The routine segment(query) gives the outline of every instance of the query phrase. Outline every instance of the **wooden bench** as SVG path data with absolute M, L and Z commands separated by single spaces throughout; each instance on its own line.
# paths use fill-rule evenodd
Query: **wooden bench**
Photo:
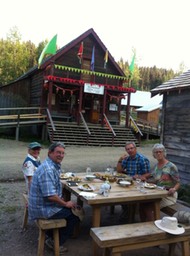
M 38 219 L 36 222 L 37 225 L 39 229 L 38 251 L 38 256 L 43 256 L 45 239 L 45 231 L 51 229 L 53 229 L 54 247 L 54 255 L 57 256 L 59 255 L 59 228 L 65 227 L 67 223 L 65 219 Z M 25 193 L 23 193 L 23 197 L 25 205 L 24 212 L 23 222 L 22 227 L 23 230 L 26 230 L 28 221 L 28 195 Z
M 175 204 L 168 206 L 165 207 L 161 209 L 161 212 L 165 213 L 166 215 L 173 216 L 173 214 L 174 214 L 179 211 L 185 211 L 190 212 L 190 206 L 186 203 L 182 201 L 178 200 L 177 201 Z
M 100 254 L 106 256 L 110 255 L 115 256 L 121 256 L 121 253 L 125 251 L 144 248 L 162 245 L 169 244 L 169 255 L 174 256 L 175 244 L 179 242 L 181 243 L 183 256 L 189 256 L 190 254 L 189 248 L 190 234 L 190 226 L 185 226 L 185 233 L 181 235 L 172 235 L 161 230 L 155 226 L 154 222 L 146 222 L 142 223 L 126 224 L 121 225 L 101 227 L 91 228 L 90 234 L 93 239 L 94 243 L 94 256 L 97 256 L 97 252 L 96 247 L 103 248 L 103 254 Z
M 65 219 L 38 219 L 36 222 L 37 225 L 39 229 L 38 249 L 38 251 L 37 256 L 42 256 L 44 255 L 44 251 L 45 235 L 46 230 L 53 229 L 54 248 L 54 254 L 55 256 L 59 256 L 59 228 L 65 227 L 67 223 Z

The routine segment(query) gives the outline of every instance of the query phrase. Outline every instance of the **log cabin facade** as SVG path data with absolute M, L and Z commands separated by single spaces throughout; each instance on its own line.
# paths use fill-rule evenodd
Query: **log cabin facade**
M 190 183 L 190 120 L 190 70 L 175 78 L 170 80 L 151 90 L 151 93 L 153 96 L 157 94 L 163 94 L 163 100 L 161 120 L 161 143 L 163 143 L 167 150 L 167 158 L 171 161 L 176 164 L 179 170 L 182 183 Z
M 81 112 L 86 122 L 105 125 L 104 114 L 110 122 L 120 124 L 120 118 L 121 100 L 124 96 L 124 93 L 128 95 L 128 107 L 126 111 L 126 126 L 128 126 L 129 118 L 130 94 L 135 92 L 135 88 L 122 86 L 127 83 L 127 78 L 114 59 L 93 29 L 90 29 L 57 51 L 54 55 L 49 57 L 44 60 L 39 68 L 36 66 L 15 81 L 0 88 L 1 96 L 3 92 L 4 98 L 4 102 L 2 107 L 37 107 L 48 108 L 52 116 L 60 118 L 65 118 L 65 120 L 74 120 L 80 124 Z M 83 53 L 80 60 L 77 56 L 79 52 L 81 45 L 83 45 Z M 105 63 L 105 57 L 107 51 L 107 63 Z M 92 71 L 92 59 L 94 67 Z

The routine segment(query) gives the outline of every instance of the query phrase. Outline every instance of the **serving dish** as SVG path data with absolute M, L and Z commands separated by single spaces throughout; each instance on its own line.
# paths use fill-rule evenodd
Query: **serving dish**
M 95 175 L 87 175 L 86 174 L 85 179 L 89 181 L 93 181 L 96 177 Z
M 119 185 L 123 187 L 127 187 L 131 185 L 131 182 L 126 180 L 120 180 L 118 183 Z

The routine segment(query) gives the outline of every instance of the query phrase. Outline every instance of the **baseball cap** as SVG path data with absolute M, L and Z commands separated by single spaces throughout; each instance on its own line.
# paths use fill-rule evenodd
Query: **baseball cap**
M 33 143 L 30 143 L 28 147 L 29 149 L 40 148 L 42 147 L 40 143 L 36 142 L 31 142 Z

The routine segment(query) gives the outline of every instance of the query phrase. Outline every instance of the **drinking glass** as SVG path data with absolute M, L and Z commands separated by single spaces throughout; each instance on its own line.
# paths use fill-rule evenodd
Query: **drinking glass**
M 141 183 L 140 185 L 141 182 L 141 179 L 139 178 L 137 178 L 136 181 L 137 189 L 140 190 Z
M 92 168 L 88 167 L 86 169 L 86 175 L 91 175 L 91 169 Z
M 104 197 L 108 197 L 109 195 L 109 189 L 104 189 L 103 193 Z
M 141 192 L 145 192 L 144 186 L 145 188 L 145 182 L 141 181 L 140 184 L 140 190 Z

